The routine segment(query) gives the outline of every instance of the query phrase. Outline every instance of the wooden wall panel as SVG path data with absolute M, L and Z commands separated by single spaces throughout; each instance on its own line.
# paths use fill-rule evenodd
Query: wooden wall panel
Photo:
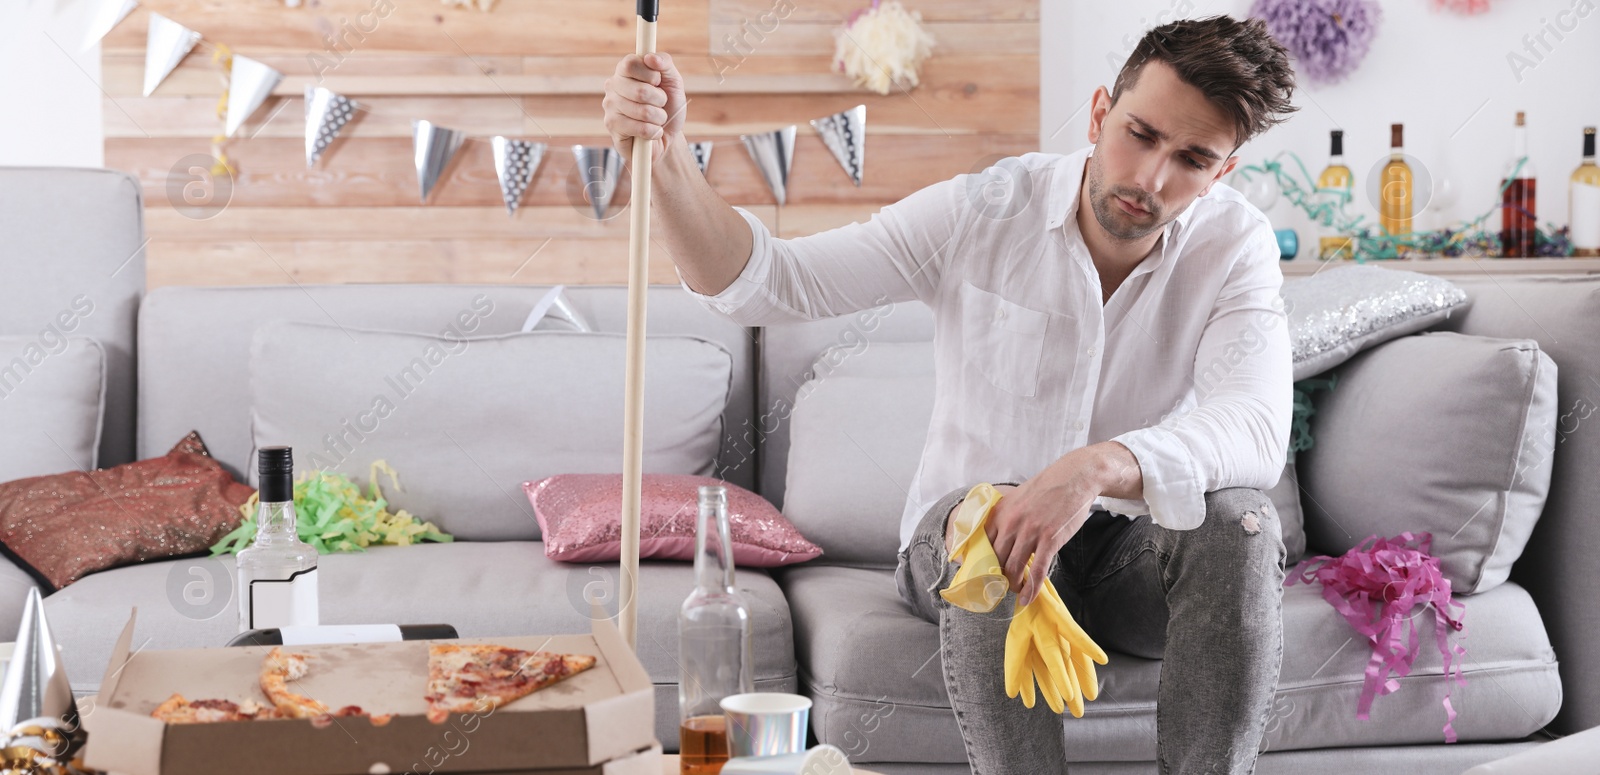
M 628 179 L 625 173 L 606 219 L 594 219 L 577 179 L 571 144 L 607 144 L 600 105 L 604 81 L 633 46 L 634 0 L 500 0 L 491 13 L 455 9 L 427 0 L 325 0 L 294 10 L 271 0 L 147 0 L 103 42 L 106 166 L 132 171 L 143 183 L 151 242 L 147 251 L 150 285 L 314 282 L 624 283 L 626 270 Z M 924 186 L 1038 146 L 1038 0 L 911 0 L 937 41 L 918 88 L 882 96 L 855 87 L 830 69 L 835 27 L 866 0 L 682 0 L 665 8 L 657 36 L 689 81 L 688 137 L 717 143 L 708 179 L 725 200 L 758 214 L 780 237 L 799 236 L 860 220 Z M 214 190 L 230 192 L 199 210 L 178 210 L 194 157 L 206 155 L 222 124 L 216 113 L 223 79 L 209 52 L 217 41 L 284 71 L 286 80 L 226 149 L 239 174 Z M 549 142 L 551 149 L 517 216 L 508 218 L 501 203 L 487 139 L 497 133 Z M 365 108 L 313 170 L 304 168 L 302 92 L 315 83 L 355 98 Z M 145 33 L 150 9 L 200 31 L 207 40 L 149 98 L 142 96 Z M 427 205 L 419 203 L 410 136 L 413 118 L 426 118 L 472 134 Z M 854 188 L 806 122 L 860 104 L 869 106 L 865 181 Z M 737 137 L 790 124 L 800 125 L 787 206 L 779 209 Z M 671 260 L 659 243 L 652 247 L 651 282 L 677 283 Z

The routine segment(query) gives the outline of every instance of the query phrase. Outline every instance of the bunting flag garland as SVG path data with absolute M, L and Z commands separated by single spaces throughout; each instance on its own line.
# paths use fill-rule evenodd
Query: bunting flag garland
M 508 214 L 514 215 L 541 162 L 547 148 L 546 144 L 496 135 L 491 141 L 497 175 Z
M 229 46 L 204 40 L 203 34 L 152 10 L 147 28 L 143 92 L 148 98 L 198 46 L 207 46 L 224 87 L 216 108 L 223 130 L 212 138 L 213 174 L 235 174 L 223 148 L 282 85 L 286 74 L 256 59 L 233 54 Z M 305 87 L 306 168 L 314 168 L 358 111 L 367 112 L 366 105 L 323 86 Z M 542 165 L 549 147 L 543 142 L 496 135 L 485 139 L 491 142 L 501 194 L 509 216 L 514 217 Z M 426 204 L 469 134 L 412 118 L 415 162 L 421 200 Z M 864 173 L 865 104 L 809 122 L 856 187 L 861 187 Z M 780 207 L 786 203 L 797 132 L 795 124 L 768 132 L 739 136 Z M 572 145 L 585 196 L 598 220 L 606 218 L 625 160 L 609 146 Z M 139 0 L 89 0 L 94 6 L 83 49 L 93 48 L 137 7 Z M 688 143 L 701 174 L 708 175 L 713 141 Z
M 611 146 L 594 146 L 572 145 L 585 197 L 590 201 L 596 220 L 604 220 L 621 173 L 623 158 Z
M 421 202 L 426 203 L 430 194 L 441 178 L 445 169 L 466 138 L 463 132 L 439 126 L 428 120 L 418 119 L 413 121 L 414 145 L 414 159 L 419 181 Z
M 703 175 L 707 174 L 714 143 L 711 141 L 702 141 L 688 144 L 690 149 Z
M 864 163 L 864 146 L 866 106 L 863 104 L 827 117 L 811 120 L 811 125 L 820 135 L 824 143 L 849 176 L 857 188 L 861 187 Z
M 81 50 L 86 51 L 98 44 L 105 36 L 131 13 L 137 5 L 136 0 L 99 0 L 99 5 L 91 14 L 91 18 Z
M 326 88 L 308 86 L 305 97 L 306 113 L 305 135 L 307 168 L 313 167 L 326 149 L 338 136 L 343 127 L 350 121 L 359 104 Z
M 151 96 L 156 88 L 199 43 L 201 34 L 153 11 L 149 15 L 143 93 L 146 97 Z
M 225 136 L 232 137 L 245 121 L 259 109 L 283 78 L 283 73 L 256 60 L 235 54 L 232 58 L 231 72 L 226 111 Z
M 792 168 L 794 145 L 798 126 L 791 125 L 782 129 L 755 135 L 741 135 L 741 139 L 771 190 L 779 206 L 785 205 L 788 177 Z

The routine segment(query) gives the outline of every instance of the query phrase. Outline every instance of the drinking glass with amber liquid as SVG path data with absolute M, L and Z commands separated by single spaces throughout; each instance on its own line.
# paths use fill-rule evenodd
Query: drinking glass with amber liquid
M 698 492 L 699 502 L 696 535 L 695 573 L 696 585 L 680 609 L 679 623 L 681 672 L 679 686 L 681 775 L 717 775 L 730 755 L 721 700 L 731 695 L 753 692 L 750 612 L 734 583 L 734 566 L 726 494 L 724 486 L 701 486 Z

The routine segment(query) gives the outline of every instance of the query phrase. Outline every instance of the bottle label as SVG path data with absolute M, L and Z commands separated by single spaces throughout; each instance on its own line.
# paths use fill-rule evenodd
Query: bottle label
M 317 568 L 297 572 L 288 579 L 254 579 L 249 582 L 250 608 L 249 628 L 254 629 L 317 625 L 318 621 Z
M 1600 248 L 1600 187 L 1583 183 L 1574 183 L 1572 186 L 1570 222 L 1572 243 L 1575 248 Z
M 282 645 L 289 646 L 320 644 L 372 643 L 381 642 L 401 642 L 404 637 L 398 624 L 381 624 L 379 625 L 330 625 L 308 626 L 284 626 L 279 628 Z

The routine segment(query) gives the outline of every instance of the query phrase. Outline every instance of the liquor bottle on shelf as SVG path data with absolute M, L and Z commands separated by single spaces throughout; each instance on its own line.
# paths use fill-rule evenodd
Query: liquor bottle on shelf
M 315 625 L 319 624 L 317 581 L 318 556 L 316 549 L 298 538 L 293 497 L 293 461 L 291 448 L 286 446 L 266 446 L 258 451 L 259 483 L 259 503 L 256 534 L 253 544 L 240 552 L 237 558 L 239 632 L 276 627 Z
M 1381 173 L 1380 185 L 1379 222 L 1384 233 L 1391 236 L 1405 236 L 1411 233 L 1414 214 L 1413 204 L 1413 173 L 1403 155 L 1403 124 L 1397 123 L 1391 125 L 1391 154 Z M 1404 257 L 1410 251 L 1402 249 L 1398 252 Z
M 729 757 L 728 741 L 721 701 L 728 696 L 754 691 L 751 649 L 751 621 L 749 609 L 735 586 L 731 538 L 725 486 L 701 486 L 698 491 L 699 501 L 694 568 L 696 585 L 680 608 L 679 623 L 681 673 L 680 680 L 680 775 L 717 775 Z
M 1528 155 L 1526 113 L 1520 110 L 1516 115 L 1513 139 L 1514 151 L 1502 180 L 1501 232 L 1501 257 L 1532 257 L 1536 255 L 1537 220 L 1536 215 L 1536 181 L 1533 163 Z
M 1321 173 L 1317 182 L 1320 206 L 1326 207 L 1331 215 L 1337 216 L 1340 204 L 1350 202 L 1354 176 L 1344 162 L 1342 143 L 1343 130 L 1331 130 L 1331 150 L 1329 164 Z M 1335 226 L 1319 224 L 1319 258 L 1323 260 L 1344 259 L 1354 259 L 1354 247 L 1352 238 L 1342 235 Z
M 1569 212 L 1570 232 L 1575 256 L 1592 257 L 1600 256 L 1600 166 L 1596 166 L 1596 127 L 1584 127 L 1582 163 L 1572 173 L 1569 186 Z

